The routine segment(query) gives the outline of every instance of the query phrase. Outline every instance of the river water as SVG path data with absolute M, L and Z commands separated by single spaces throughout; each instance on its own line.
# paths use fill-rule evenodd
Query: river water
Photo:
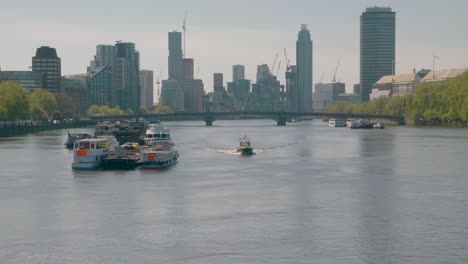
M 167 122 L 180 153 L 180 160 L 176 166 L 164 171 L 92 172 L 75 172 L 71 170 L 72 152 L 63 148 L 67 130 L 51 131 L 0 140 L 0 263 L 334 263 L 468 263 L 468 130 L 461 129 L 389 127 L 383 130 L 355 130 L 331 128 L 319 121 L 297 123 L 278 128 L 273 121 L 263 120 L 244 121 L 217 121 L 214 127 L 205 127 L 203 122 Z M 258 152 L 256 156 L 244 157 L 233 154 L 242 134 L 248 135 Z

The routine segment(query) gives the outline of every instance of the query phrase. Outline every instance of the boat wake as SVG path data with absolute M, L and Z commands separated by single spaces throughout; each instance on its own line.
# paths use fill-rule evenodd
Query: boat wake
M 234 155 L 241 156 L 242 154 L 238 152 L 237 153 L 237 149 L 234 149 L 230 150 L 217 150 L 217 152 L 229 155 Z M 254 155 L 260 154 L 265 152 L 267 151 L 263 150 L 254 149 L 253 152 Z

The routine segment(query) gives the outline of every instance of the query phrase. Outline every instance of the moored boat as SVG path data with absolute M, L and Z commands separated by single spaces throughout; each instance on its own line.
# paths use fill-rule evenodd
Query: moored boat
M 346 127 L 346 122 L 344 120 L 338 119 L 330 119 L 329 122 L 329 127 Z
M 380 122 L 378 122 L 372 126 L 375 128 L 378 129 L 384 129 L 385 127 L 384 123 Z
M 177 161 L 179 156 L 178 152 L 175 148 L 175 145 L 170 136 L 170 130 L 165 128 L 161 125 L 156 125 L 149 127 L 145 136 L 145 146 L 141 147 L 141 152 L 140 165 L 142 169 L 155 169 L 168 167 L 175 164 Z
M 74 156 L 72 165 L 72 169 L 77 170 L 95 170 L 101 168 L 103 161 L 109 156 L 111 148 L 115 148 L 114 141 L 109 138 L 94 138 L 90 139 L 85 139 L 79 140 L 74 143 Z
M 237 152 L 241 154 L 242 155 L 253 155 L 254 153 L 254 152 L 249 139 L 247 136 L 242 136 L 240 140 L 240 145 L 238 149 L 237 148 Z
M 374 128 L 373 124 L 366 120 L 362 120 L 360 119 L 351 122 L 350 127 L 352 129 L 370 129 Z
M 139 149 L 139 145 L 136 143 L 127 143 L 123 145 L 115 147 L 115 151 L 110 153 L 110 155 L 103 161 L 102 165 L 103 169 L 110 170 L 129 170 L 137 168 L 139 164 L 140 154 Z
M 67 140 L 64 144 L 66 148 L 73 149 L 74 145 L 74 143 L 78 140 L 84 139 L 88 139 L 92 137 L 90 134 L 82 133 L 72 133 L 68 132 L 68 136 Z

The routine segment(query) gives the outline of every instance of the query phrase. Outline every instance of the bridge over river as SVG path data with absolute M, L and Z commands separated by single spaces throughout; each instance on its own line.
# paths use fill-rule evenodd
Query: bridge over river
M 329 113 L 307 112 L 300 113 L 296 112 L 206 112 L 198 113 L 178 112 L 176 113 L 154 114 L 123 116 L 106 116 L 92 117 L 94 121 L 114 120 L 142 117 L 149 120 L 173 121 L 176 120 L 200 120 L 205 122 L 206 126 L 212 126 L 216 120 L 250 119 L 271 119 L 277 122 L 277 126 L 285 126 L 288 120 L 303 118 L 312 119 L 332 118 L 341 119 L 347 119 L 351 118 L 356 119 L 374 119 L 392 121 L 396 122 L 400 125 L 405 125 L 405 119 L 403 116 L 364 114 L 340 113 Z

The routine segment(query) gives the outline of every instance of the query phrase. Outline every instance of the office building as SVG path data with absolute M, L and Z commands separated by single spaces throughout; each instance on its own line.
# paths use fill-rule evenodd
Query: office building
M 313 111 L 316 112 L 323 112 L 326 106 L 335 104 L 335 98 L 338 98 L 338 93 L 335 97 L 335 90 L 333 85 L 335 85 L 332 83 L 319 83 L 315 85 L 313 101 Z
M 236 82 L 240 80 L 244 80 L 245 78 L 245 66 L 243 65 L 234 65 L 233 68 L 233 82 Z
M 286 81 L 286 87 L 287 101 L 288 111 L 293 112 L 298 112 L 298 103 L 297 105 L 298 100 L 297 79 L 297 67 L 294 65 L 292 65 L 287 68 L 285 75 Z
M 312 63 L 313 59 L 313 48 L 312 44 L 311 35 L 308 29 L 307 25 L 302 25 L 298 35 L 298 39 L 296 45 L 297 82 L 296 82 L 298 94 L 297 101 L 297 106 L 298 112 L 311 112 L 313 109 L 312 105 L 312 101 L 313 79 L 312 80 L 313 67 Z
M 224 87 L 223 74 L 221 73 L 214 73 L 213 76 L 213 86 L 214 92 L 221 92 L 221 94 L 224 90 L 225 92 Z
M 172 110 L 177 111 L 184 111 L 184 91 L 182 86 L 181 88 L 180 82 L 177 80 L 173 78 L 169 78 L 168 80 L 163 80 L 162 83 L 162 87 L 160 101 L 160 105 L 164 106 L 168 106 L 172 108 Z
M 65 97 L 67 100 L 58 100 L 59 105 L 66 113 L 70 113 L 76 116 L 86 115 L 87 110 L 89 107 L 88 93 L 87 78 L 87 74 L 75 74 L 71 75 L 66 75 L 62 77 L 62 91 L 60 96 Z
M 61 86 L 62 82 L 61 77 L 61 59 L 57 55 L 56 49 L 46 46 L 42 46 L 36 50 L 36 55 L 32 59 L 32 72 L 39 72 L 45 75 L 45 88 L 49 91 L 57 94 L 61 92 Z
M 183 63 L 182 40 L 182 36 L 181 32 L 174 31 L 168 33 L 169 45 L 169 53 L 168 60 L 169 70 L 168 75 L 169 73 L 169 78 L 173 78 L 178 79 L 182 77 L 183 73 Z
M 140 107 L 150 111 L 153 107 L 154 103 L 153 100 L 154 90 L 153 75 L 154 77 L 153 71 L 149 70 L 141 70 L 139 75 L 140 81 Z
M 258 83 L 264 80 L 267 80 L 270 74 L 269 66 L 265 64 L 261 65 L 258 65 L 257 68 L 257 74 L 256 72 L 257 79 L 257 83 Z
M 360 20 L 360 77 L 362 100 L 367 102 L 373 86 L 382 76 L 393 75 L 395 71 L 395 42 L 396 34 L 395 30 L 396 18 L 396 14 L 388 7 L 372 7 L 367 9 L 362 14 Z
M 45 74 L 41 72 L 23 71 L 0 71 L 0 82 L 11 81 L 16 82 L 26 89 L 30 91 L 46 87 L 46 83 Z
M 197 113 L 203 111 L 203 104 L 204 88 L 203 81 L 201 80 L 194 79 L 194 59 L 190 58 L 183 58 L 183 77 L 181 81 L 183 87 L 184 93 L 184 110 L 191 113 Z
M 362 102 L 362 99 L 360 94 L 341 94 L 337 96 L 336 102 L 348 102 L 354 104 L 358 104 Z

